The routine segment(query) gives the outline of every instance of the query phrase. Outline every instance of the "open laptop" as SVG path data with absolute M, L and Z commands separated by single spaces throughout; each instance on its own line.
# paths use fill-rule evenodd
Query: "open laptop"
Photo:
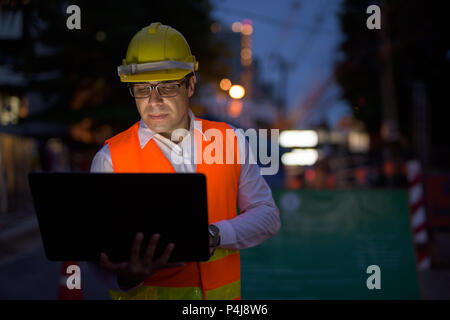
M 205 175 L 197 173 L 176 174 L 88 173 L 58 173 L 32 172 L 28 176 L 44 248 L 48 259 L 54 261 L 99 261 L 101 251 L 105 252 L 112 262 L 129 261 L 132 244 L 136 233 L 143 232 L 145 236 L 141 250 L 141 255 L 145 252 L 151 235 L 158 232 L 161 236 L 153 259 L 159 258 L 169 242 L 176 243 L 169 262 L 186 261 L 205 261 L 209 259 L 209 245 L 206 182 Z

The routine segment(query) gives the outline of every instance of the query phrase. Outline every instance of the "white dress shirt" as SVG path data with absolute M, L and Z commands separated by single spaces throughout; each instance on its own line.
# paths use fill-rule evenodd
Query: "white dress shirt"
M 238 139 L 239 150 L 246 150 L 246 161 L 241 166 L 237 200 L 240 214 L 229 220 L 222 220 L 214 223 L 220 230 L 220 247 L 235 250 L 239 250 L 255 246 L 267 239 L 277 234 L 280 228 L 280 221 L 279 212 L 273 200 L 271 190 L 261 175 L 259 166 L 248 160 L 250 149 L 247 142 L 239 130 L 235 130 Z M 191 173 L 196 172 L 195 162 L 196 158 L 195 147 L 194 130 L 201 130 L 191 110 L 189 108 L 190 130 L 178 144 L 152 131 L 141 119 L 138 130 L 139 141 L 142 149 L 152 139 L 171 163 L 177 173 Z M 114 172 L 109 147 L 107 143 L 95 156 L 91 166 L 91 172 Z M 112 289 L 118 289 L 116 283 Z M 105 278 L 105 273 L 100 277 Z

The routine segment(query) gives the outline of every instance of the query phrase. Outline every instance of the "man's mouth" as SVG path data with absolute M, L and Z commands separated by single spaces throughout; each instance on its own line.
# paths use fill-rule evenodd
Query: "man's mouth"
M 161 120 L 166 118 L 167 116 L 167 114 L 158 114 L 154 115 L 149 115 L 149 117 L 153 120 Z

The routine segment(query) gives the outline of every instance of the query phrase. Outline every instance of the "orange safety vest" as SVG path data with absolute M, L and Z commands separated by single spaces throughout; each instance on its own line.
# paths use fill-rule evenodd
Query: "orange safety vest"
M 241 294 L 240 267 L 240 256 L 239 251 L 226 249 L 218 247 L 210 259 L 205 262 L 187 262 L 185 266 L 162 269 L 153 274 L 140 286 L 128 292 L 110 291 L 112 299 L 176 299 L 180 300 L 191 299 L 227 299 L 240 299 Z M 206 175 L 209 224 L 225 219 L 233 219 L 237 214 L 237 195 L 240 172 L 240 166 L 237 139 L 233 131 L 226 123 L 209 121 L 203 119 L 195 118 L 201 122 L 203 131 L 209 140 L 204 139 L 202 133 L 195 129 L 195 133 L 197 160 L 196 171 Z M 114 172 L 123 173 L 175 173 L 174 168 L 152 139 L 141 149 L 138 135 L 139 121 L 131 127 L 106 141 L 109 145 Z M 223 158 L 222 164 L 203 160 L 199 163 L 200 158 L 205 154 L 205 148 L 210 152 L 214 147 L 209 145 L 218 139 L 208 135 L 208 129 L 214 129 L 222 134 L 223 140 L 223 149 L 218 148 L 210 154 L 215 155 L 219 152 Z M 234 160 L 233 164 L 226 164 L 225 156 L 230 157 Z M 226 131 L 233 133 L 227 136 Z

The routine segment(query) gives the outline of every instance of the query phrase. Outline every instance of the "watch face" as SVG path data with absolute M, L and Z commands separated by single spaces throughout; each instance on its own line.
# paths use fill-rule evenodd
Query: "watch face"
M 218 234 L 219 232 L 218 226 L 217 228 L 215 225 L 209 225 L 209 230 L 212 235 Z
M 216 226 L 212 225 L 210 225 L 209 228 L 209 232 L 213 239 L 212 244 L 211 246 L 214 247 L 218 245 L 219 239 L 219 230 Z

